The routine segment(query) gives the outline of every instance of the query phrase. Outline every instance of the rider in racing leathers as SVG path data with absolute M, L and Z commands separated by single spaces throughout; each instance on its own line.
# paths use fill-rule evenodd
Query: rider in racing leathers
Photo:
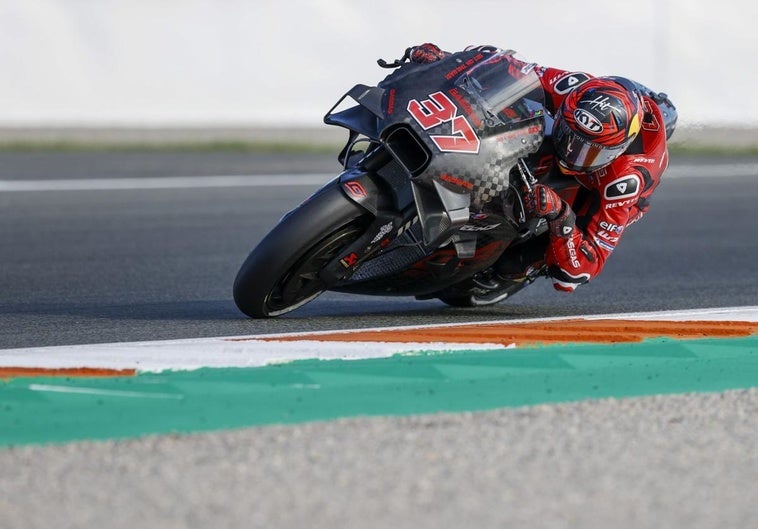
M 575 197 L 562 197 L 549 186 L 537 183 L 525 197 L 525 208 L 533 216 L 546 218 L 549 227 L 547 239 L 536 238 L 525 251 L 523 247 L 508 249 L 494 266 L 502 279 L 521 281 L 545 265 L 556 289 L 570 292 L 599 273 L 628 226 L 641 218 L 648 209 L 650 197 L 658 185 L 669 161 L 666 143 L 676 124 L 676 110 L 665 94 L 657 94 L 637 83 L 621 77 L 595 77 L 582 72 L 573 72 L 526 63 L 510 56 L 512 73 L 536 71 L 546 95 L 546 109 L 553 118 L 551 141 L 544 142 L 539 152 L 529 157 L 528 163 L 537 178 L 556 171 L 574 178 L 582 185 Z M 443 58 L 448 54 L 433 44 L 426 43 L 410 49 L 411 62 L 429 63 Z M 502 51 L 492 46 L 473 48 L 489 53 Z

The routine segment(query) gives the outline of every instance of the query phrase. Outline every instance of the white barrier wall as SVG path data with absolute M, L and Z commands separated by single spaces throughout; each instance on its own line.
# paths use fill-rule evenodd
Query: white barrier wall
M 376 58 L 394 59 L 409 45 L 431 40 L 452 51 L 473 43 L 487 43 L 518 50 L 522 57 L 545 65 L 584 70 L 599 75 L 625 75 L 669 94 L 678 107 L 682 124 L 723 124 L 752 126 L 758 124 L 758 99 L 752 94 L 757 83 L 758 32 L 751 26 L 758 17 L 757 4 L 740 0 L 644 0 L 632 1 L 582 0 L 575 1 L 445 0 L 311 0 L 0 0 L 0 126 L 29 125 L 267 125 L 279 122 L 288 125 L 316 125 L 337 97 L 356 82 L 375 83 L 386 73 L 375 65 Z

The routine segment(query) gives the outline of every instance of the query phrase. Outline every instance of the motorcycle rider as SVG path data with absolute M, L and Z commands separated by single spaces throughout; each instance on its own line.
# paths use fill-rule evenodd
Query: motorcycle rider
M 554 121 L 546 120 L 546 139 L 539 151 L 528 158 L 527 163 L 537 178 L 562 175 L 576 179 L 581 186 L 576 196 L 562 196 L 548 185 L 536 184 L 525 195 L 525 208 L 531 216 L 544 218 L 549 228 L 546 235 L 506 250 L 495 266 L 499 278 L 507 284 L 531 279 L 546 270 L 557 290 L 570 292 L 599 274 L 627 227 L 641 218 L 649 208 L 650 197 L 657 187 L 669 161 L 666 142 L 676 126 L 676 109 L 665 94 L 657 94 L 640 84 L 621 77 L 594 77 L 586 73 L 562 70 L 524 62 L 509 55 L 511 73 L 535 71 L 539 77 L 546 96 L 546 111 Z M 448 55 L 434 44 L 427 43 L 409 49 L 409 59 L 416 63 L 431 63 Z M 488 54 L 503 51 L 491 46 L 468 47 Z

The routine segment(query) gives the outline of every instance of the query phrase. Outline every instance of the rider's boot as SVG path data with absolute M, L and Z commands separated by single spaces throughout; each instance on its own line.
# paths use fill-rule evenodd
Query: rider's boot
M 545 254 L 548 240 L 546 236 L 541 236 L 507 248 L 494 265 L 496 278 L 504 282 L 513 283 L 521 283 L 532 280 L 541 274 L 545 267 Z

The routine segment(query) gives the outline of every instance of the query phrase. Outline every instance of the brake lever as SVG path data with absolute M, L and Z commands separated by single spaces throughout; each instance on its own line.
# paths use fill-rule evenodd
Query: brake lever
M 524 159 L 520 158 L 517 164 L 517 167 L 522 180 L 527 190 L 530 192 L 532 191 L 534 185 L 538 182 L 529 169 Z
M 390 69 L 399 67 L 407 61 L 409 60 L 411 52 L 413 48 L 409 47 L 405 51 L 404 55 L 400 58 L 390 63 L 381 58 L 377 60 L 377 63 L 380 67 Z
M 538 181 L 530 171 L 524 159 L 520 158 L 517 164 L 517 167 L 522 181 L 528 192 L 531 192 Z M 523 237 L 533 236 L 536 235 L 540 227 L 540 223 L 543 219 L 538 217 L 534 217 L 526 221 L 526 229 L 522 236 Z M 523 200 L 522 202 L 522 208 L 523 206 Z

